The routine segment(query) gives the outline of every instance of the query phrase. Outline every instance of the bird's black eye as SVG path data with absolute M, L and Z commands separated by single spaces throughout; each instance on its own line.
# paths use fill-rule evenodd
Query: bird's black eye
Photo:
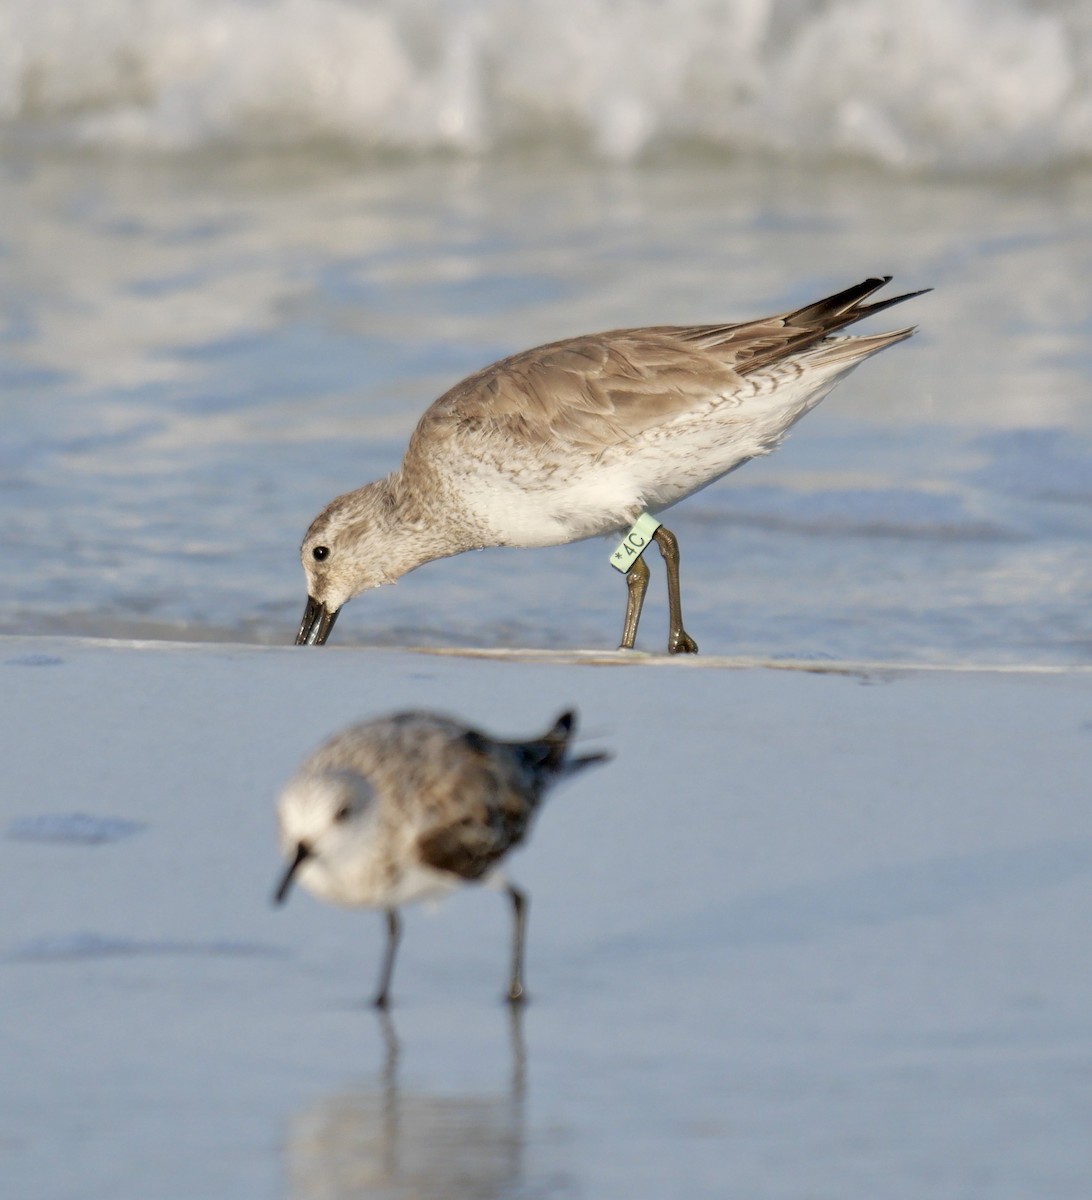
M 335 812 L 333 820 L 337 823 L 341 823 L 347 820 L 351 814 L 351 809 L 348 804 L 344 804 Z
M 317 561 L 323 561 L 328 558 L 330 551 L 328 547 L 323 545 L 320 545 L 313 548 L 312 553 L 312 557 Z

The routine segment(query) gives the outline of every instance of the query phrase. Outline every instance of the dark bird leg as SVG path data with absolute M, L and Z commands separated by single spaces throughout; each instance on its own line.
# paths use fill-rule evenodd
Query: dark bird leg
M 401 921 L 396 909 L 386 909 L 387 927 L 387 940 L 379 987 L 373 1002 L 374 1007 L 385 1011 L 389 1005 L 389 991 L 394 964 L 395 956 L 401 933 Z
M 669 530 L 660 525 L 653 535 L 658 547 L 665 562 L 669 610 L 669 629 L 668 652 L 672 654 L 683 653 L 698 653 L 698 645 L 684 630 L 682 620 L 679 575 L 679 552 L 677 540 Z
M 622 638 L 619 649 L 633 649 L 639 620 L 649 580 L 650 570 L 642 557 L 638 557 L 625 577 L 628 591 L 627 602 Z
M 522 979 L 527 900 L 524 894 L 508 883 L 507 890 L 512 900 L 514 921 L 511 976 L 506 999 L 511 1004 L 516 1005 L 524 1003 L 525 996 Z

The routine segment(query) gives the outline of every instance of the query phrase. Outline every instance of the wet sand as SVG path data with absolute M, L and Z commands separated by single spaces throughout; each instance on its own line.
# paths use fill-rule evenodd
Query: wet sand
M 318 650 L 8 638 L 0 642 L 0 715 L 7 738 L 0 774 L 0 870 L 11 898 L 0 917 L 0 967 L 5 997 L 3 1158 L 10 1188 L 40 1197 L 375 1196 L 885 1196 L 1085 1197 L 1092 974 L 1084 949 L 1092 908 L 1092 828 L 1088 816 L 1092 672 L 900 669 L 857 663 L 731 667 L 711 661 L 497 658 L 329 647 Z M 410 910 L 389 1029 L 366 1006 L 384 930 L 376 914 L 336 910 L 303 896 L 281 911 L 269 903 L 280 866 L 272 819 L 275 790 L 317 741 L 350 720 L 413 705 L 446 710 L 513 736 L 531 733 L 568 704 L 581 708 L 584 747 L 617 753 L 589 784 L 550 797 L 529 847 L 512 858 L 510 875 L 531 892 L 527 1013 L 515 1029 L 501 1000 L 508 913 L 495 894 L 462 891 L 434 913 Z

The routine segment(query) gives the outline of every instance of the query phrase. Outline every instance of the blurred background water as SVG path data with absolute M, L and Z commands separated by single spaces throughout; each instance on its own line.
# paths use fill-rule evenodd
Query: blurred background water
M 305 600 L 296 546 L 311 517 L 330 498 L 394 467 L 418 414 L 450 384 L 500 355 L 561 336 L 624 325 L 743 319 L 789 307 L 876 273 L 894 273 L 896 288 L 936 288 L 873 326 L 920 323 L 919 336 L 861 367 L 777 451 L 682 505 L 670 520 L 682 543 L 687 623 L 705 652 L 955 662 L 1078 663 L 1092 651 L 1092 169 L 1092 7 L 1074 2 L 674 0 L 668 3 L 290 0 L 1 0 L 0 46 L 0 631 L 285 643 Z M 594 542 L 544 551 L 489 551 L 431 565 L 346 609 L 335 642 L 611 647 L 619 636 L 625 586 L 606 563 L 610 545 Z M 656 578 L 640 645 L 662 648 L 662 585 Z

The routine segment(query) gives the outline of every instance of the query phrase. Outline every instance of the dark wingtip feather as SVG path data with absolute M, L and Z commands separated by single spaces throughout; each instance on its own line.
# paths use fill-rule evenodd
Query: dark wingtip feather
M 610 752 L 598 751 L 569 758 L 568 753 L 577 722 L 576 710 L 568 710 L 560 715 L 551 728 L 542 738 L 528 742 L 516 744 L 518 752 L 525 763 L 567 776 L 586 767 L 608 761 L 614 756 Z
M 852 321 L 858 321 L 898 304 L 930 292 L 935 289 L 927 287 L 870 304 L 857 307 L 853 312 Z
M 927 288 L 867 304 L 862 302 L 891 280 L 892 276 L 876 276 L 769 321 L 755 324 L 763 327 L 763 336 L 754 340 L 754 345 L 739 354 L 733 365 L 743 374 L 748 374 L 821 344 L 831 335 L 846 327 L 895 305 L 931 290 Z M 768 335 L 764 329 L 772 324 L 779 326 L 780 332 Z M 903 339 L 898 335 L 886 344 Z
M 576 714 L 575 710 L 568 710 L 559 715 L 550 732 L 552 734 L 570 734 L 576 723 Z
M 926 288 L 867 304 L 861 302 L 892 280 L 892 275 L 869 277 L 860 283 L 793 311 L 786 318 L 786 325 L 803 328 L 814 327 L 833 330 L 855 322 L 868 316 L 932 290 Z
M 843 290 L 820 299 L 791 312 L 784 320 L 787 325 L 805 327 L 823 325 L 858 308 L 862 301 L 892 280 L 892 275 L 872 277 Z
M 614 756 L 611 752 L 605 751 L 594 752 L 569 760 L 567 766 L 569 770 L 574 772 L 581 770 L 586 767 L 608 762 L 612 760 Z

